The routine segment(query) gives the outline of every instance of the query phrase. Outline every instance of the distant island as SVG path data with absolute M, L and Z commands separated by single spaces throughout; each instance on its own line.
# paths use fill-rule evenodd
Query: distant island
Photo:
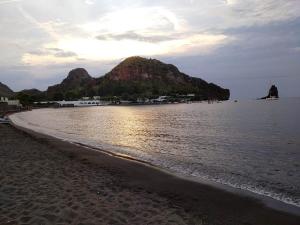
M 278 88 L 274 85 L 273 84 L 269 90 L 269 92 L 267 96 L 260 98 L 261 99 L 279 99 Z
M 167 64 L 155 59 L 148 59 L 138 56 L 127 58 L 105 75 L 98 78 L 92 78 L 84 68 L 79 68 L 71 70 L 66 78 L 59 84 L 51 86 L 45 91 L 41 91 L 34 89 L 24 90 L 14 94 L 14 97 L 20 100 L 24 104 L 30 104 L 41 101 L 60 101 L 64 100 L 71 101 L 77 100 L 86 97 L 101 96 L 101 99 L 108 100 L 112 99 L 134 101 L 146 99 L 154 99 L 160 96 L 168 96 L 175 99 L 181 96 L 188 96 L 192 100 L 228 100 L 230 96 L 230 91 L 212 83 L 209 83 L 199 78 L 189 76 L 179 71 L 177 67 L 171 64 Z

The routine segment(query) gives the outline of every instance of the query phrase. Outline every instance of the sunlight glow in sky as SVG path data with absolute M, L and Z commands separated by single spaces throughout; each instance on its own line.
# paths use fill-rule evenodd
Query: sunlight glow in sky
M 300 28 L 300 1 L 296 0 L 162 0 L 111 0 L 0 0 L 0 27 L 1 31 L 0 42 L 0 81 L 16 89 L 36 87 L 44 89 L 49 85 L 59 82 L 71 69 L 79 66 L 84 67 L 94 76 L 102 75 L 126 57 L 137 55 L 159 59 L 169 63 L 173 63 L 190 75 L 197 76 L 231 87 L 230 78 L 243 83 L 245 80 L 258 77 L 266 82 L 276 81 L 275 77 L 279 76 L 286 83 L 294 83 L 298 67 L 294 62 L 294 57 L 299 57 L 300 39 L 296 28 Z M 281 74 L 274 67 L 274 62 L 281 62 Z M 257 65 L 263 63 L 259 70 L 250 63 Z M 46 71 L 39 76 L 40 71 Z
M 64 26 L 65 24 L 61 22 L 52 22 L 40 23 L 21 7 L 19 10 L 23 16 L 30 22 L 47 33 L 54 39 L 54 41 L 43 45 L 42 49 L 60 49 L 65 52 L 71 52 L 74 54 L 67 54 L 63 57 L 53 54 L 51 51 L 47 54 L 25 53 L 22 57 L 22 62 L 26 64 L 33 65 L 56 63 L 77 62 L 77 55 L 87 60 L 111 60 L 123 58 L 134 55 L 142 55 L 144 56 L 180 54 L 206 53 L 213 50 L 217 46 L 230 40 L 224 35 L 220 34 L 193 33 L 184 20 L 179 18 L 172 12 L 161 7 L 144 7 L 142 8 L 129 8 L 110 12 L 91 22 L 75 25 L 83 35 L 77 35 L 64 33 L 64 30 L 56 31 L 56 27 Z M 93 4 L 89 2 L 86 4 Z

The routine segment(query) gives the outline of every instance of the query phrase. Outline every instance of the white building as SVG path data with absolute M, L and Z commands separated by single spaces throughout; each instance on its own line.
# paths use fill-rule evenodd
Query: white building
M 23 106 L 21 105 L 19 100 L 9 100 L 7 101 L 8 105 L 17 106 Z
M 169 96 L 160 96 L 156 99 L 153 100 L 157 102 L 163 102 L 168 100 L 166 99 L 170 97 Z
M 0 102 L 7 102 L 8 100 L 8 98 L 6 97 L 0 97 Z
M 187 97 L 195 97 L 195 94 L 187 94 Z
M 17 107 L 23 106 L 21 105 L 19 100 L 10 100 L 6 97 L 0 97 L 0 102 L 5 102 L 10 106 L 19 106 Z
M 85 100 L 83 101 L 90 100 L 100 100 L 100 96 L 94 96 L 92 97 L 81 97 L 80 101 L 81 100 Z
M 98 106 L 105 105 L 105 103 L 104 103 L 99 100 L 80 100 L 76 101 L 56 101 L 57 104 L 60 104 L 58 105 L 62 107 L 71 106 L 76 107 L 93 106 Z
M 99 96 L 93 96 L 93 100 L 100 100 L 101 97 Z

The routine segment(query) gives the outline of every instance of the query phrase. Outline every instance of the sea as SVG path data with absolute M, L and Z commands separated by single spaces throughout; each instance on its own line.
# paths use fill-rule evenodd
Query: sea
M 279 100 L 242 100 L 237 102 L 229 101 L 211 104 L 207 102 L 187 104 L 176 104 L 137 106 L 105 106 L 78 108 L 39 109 L 15 114 L 10 117 L 15 124 L 74 143 L 78 143 L 107 151 L 120 156 L 124 156 L 143 161 L 178 175 L 197 178 L 256 193 L 296 206 L 300 207 L 300 98 L 283 98 Z

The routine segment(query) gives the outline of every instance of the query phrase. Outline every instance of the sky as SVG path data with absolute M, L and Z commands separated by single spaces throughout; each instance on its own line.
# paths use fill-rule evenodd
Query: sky
M 300 97 L 300 0 L 138 0 L 0 0 L 0 82 L 7 84 L 15 91 L 33 88 L 44 90 L 49 86 L 61 82 L 72 68 L 83 67 L 94 77 L 102 76 L 127 57 L 138 55 L 149 58 L 155 58 L 175 65 L 183 72 L 189 75 L 202 78 L 231 90 L 231 99 L 250 99 L 265 96 L 271 84 L 277 84 L 281 97 Z

